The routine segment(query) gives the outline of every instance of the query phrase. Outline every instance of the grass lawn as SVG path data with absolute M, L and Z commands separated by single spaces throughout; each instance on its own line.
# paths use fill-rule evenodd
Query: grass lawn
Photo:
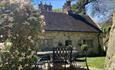
M 87 61 L 90 68 L 91 67 L 100 68 L 104 68 L 105 58 L 106 57 L 88 57 Z
M 99 68 L 103 69 L 104 68 L 105 58 L 106 57 L 88 57 L 87 60 L 89 67 Z M 82 59 L 81 57 L 80 59 Z M 85 63 L 84 62 L 84 64 L 85 64 Z

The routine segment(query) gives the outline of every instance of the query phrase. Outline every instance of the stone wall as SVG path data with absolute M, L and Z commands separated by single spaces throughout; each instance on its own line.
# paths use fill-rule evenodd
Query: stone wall
M 105 70 L 115 70 L 115 13 L 113 13 L 113 23 L 111 28 L 109 40 L 107 53 L 105 66 Z
M 81 49 L 79 45 L 79 43 L 83 42 L 83 40 L 90 40 L 91 43 L 92 41 L 92 45 L 89 49 L 89 52 L 99 53 L 97 52 L 99 44 L 98 41 L 98 33 L 86 32 L 65 32 L 61 31 L 63 32 L 57 31 L 48 31 L 44 33 L 44 38 L 43 36 L 41 40 L 42 46 L 45 42 L 46 43 L 45 47 L 54 47 L 58 46 L 59 41 L 60 42 L 64 45 L 65 45 L 65 41 L 67 40 L 71 40 L 72 41 L 72 45 L 75 49 L 80 50 Z

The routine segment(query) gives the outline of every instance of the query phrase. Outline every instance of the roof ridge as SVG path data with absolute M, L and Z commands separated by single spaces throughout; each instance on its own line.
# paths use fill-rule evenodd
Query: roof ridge
M 86 18 L 85 18 L 82 16 L 78 14 L 71 14 L 70 16 L 74 17 L 76 19 L 80 19 L 80 22 L 82 19 L 82 23 L 83 22 L 95 29 L 99 31 L 100 32 L 102 32 L 100 29 L 87 21 Z M 75 16 L 79 16 L 79 18 L 77 17 Z M 91 19 L 89 16 L 88 17 Z M 84 16 L 86 16 L 85 14 Z

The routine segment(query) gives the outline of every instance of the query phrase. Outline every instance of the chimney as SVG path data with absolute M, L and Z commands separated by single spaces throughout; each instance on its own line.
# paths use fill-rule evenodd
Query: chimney
M 48 6 L 46 3 L 44 4 L 41 2 L 39 5 L 39 11 L 42 12 L 52 12 L 52 7 L 51 2 Z
M 71 10 L 71 1 L 69 0 L 67 0 L 63 7 L 63 13 L 69 13 L 67 12 Z
M 44 11 L 44 6 L 42 2 L 38 5 L 39 9 L 40 12 Z
M 52 12 L 52 6 L 50 2 L 48 9 L 49 12 Z

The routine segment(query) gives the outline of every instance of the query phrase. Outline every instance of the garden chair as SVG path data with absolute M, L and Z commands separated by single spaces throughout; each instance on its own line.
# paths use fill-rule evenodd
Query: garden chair
M 63 70 L 61 69 L 65 70 L 67 69 L 67 65 L 68 66 L 70 67 L 72 62 L 72 48 L 70 47 L 57 47 L 53 48 L 53 59 L 52 57 L 53 61 L 53 70 Z

